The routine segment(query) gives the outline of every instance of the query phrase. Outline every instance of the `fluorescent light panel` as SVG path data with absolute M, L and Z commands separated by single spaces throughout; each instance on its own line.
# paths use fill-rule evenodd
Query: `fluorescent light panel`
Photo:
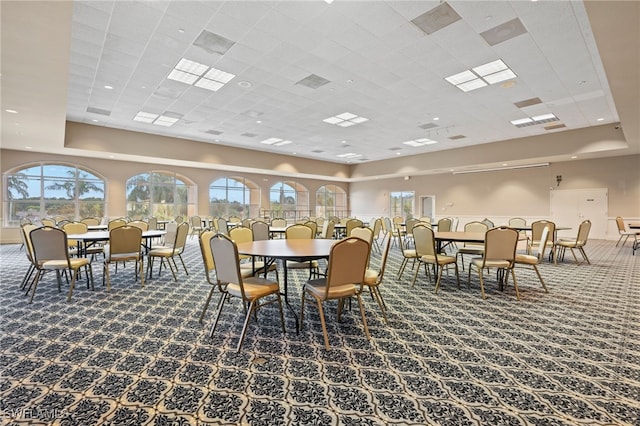
M 517 127 L 523 127 L 545 123 L 558 120 L 557 116 L 551 113 L 541 115 L 514 120 L 511 120 L 510 123 Z
M 139 111 L 133 119 L 134 121 L 162 126 L 169 127 L 176 123 L 179 119 L 179 118 L 162 115 L 155 114 L 142 111 Z
M 331 124 L 334 124 L 343 127 L 348 127 L 368 121 L 369 119 L 364 117 L 358 116 L 348 112 L 346 112 L 341 114 L 327 118 L 321 121 Z
M 282 140 L 284 139 L 272 137 L 264 140 L 260 142 L 260 143 L 268 145 L 279 146 L 287 145 L 288 144 L 292 143 L 292 141 L 290 140 Z
M 234 78 L 235 75 L 197 62 L 182 58 L 166 78 L 212 91 L 217 91 Z
M 410 146 L 415 147 L 416 147 L 434 144 L 438 143 L 438 141 L 433 140 L 426 138 L 423 138 L 419 139 L 404 142 L 402 143 Z
M 489 85 L 516 78 L 518 76 L 501 60 L 497 60 L 492 62 L 475 67 L 445 78 L 445 80 L 465 92 L 477 89 Z

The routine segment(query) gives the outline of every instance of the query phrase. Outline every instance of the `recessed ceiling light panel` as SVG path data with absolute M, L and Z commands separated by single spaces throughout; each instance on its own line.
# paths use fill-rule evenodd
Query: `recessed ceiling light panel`
M 364 123 L 370 119 L 364 117 L 358 116 L 352 113 L 346 112 L 341 114 L 324 119 L 323 122 L 337 125 L 341 127 L 349 127 L 354 125 Z

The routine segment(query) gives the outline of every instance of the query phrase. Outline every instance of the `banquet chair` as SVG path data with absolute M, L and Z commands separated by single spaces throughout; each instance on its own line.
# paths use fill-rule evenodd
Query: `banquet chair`
M 250 271 L 252 276 L 264 272 L 265 262 L 256 260 L 252 255 L 239 255 L 239 260 L 241 269 Z M 229 237 L 233 240 L 236 245 L 242 243 L 255 241 L 255 238 L 252 229 L 242 226 L 237 226 L 229 229 Z M 276 272 L 276 279 L 279 283 L 279 278 L 276 263 L 271 263 L 266 272 Z
M 438 232 L 452 232 L 453 221 L 450 217 L 446 217 L 438 220 L 437 224 L 437 228 Z M 444 253 L 445 252 L 447 247 L 449 246 L 453 246 L 457 247 L 458 246 L 454 243 L 449 241 L 442 245 L 441 249 Z
M 399 237 L 399 233 L 394 227 L 391 218 L 387 217 L 383 217 L 383 224 L 382 228 L 385 235 L 389 235 L 389 231 L 393 241 L 391 245 L 395 245 L 397 240 Z
M 205 302 L 203 309 L 199 318 L 199 322 L 202 323 L 214 292 L 218 285 L 218 284 L 215 278 L 215 264 L 211 247 L 210 241 L 217 233 L 215 230 L 205 229 L 199 235 L 199 242 L 205 273 L 205 277 L 207 282 L 211 287 Z M 244 268 L 240 270 L 242 278 L 250 278 L 253 274 L 251 270 Z M 225 290 L 226 288 L 226 284 L 222 284 Z
M 468 279 L 468 284 L 470 284 L 471 274 L 474 265 L 478 272 L 482 297 L 486 299 L 484 285 L 483 270 L 490 268 L 498 268 L 498 279 L 501 286 L 510 271 L 512 275 L 517 299 L 520 300 L 517 282 L 514 270 L 515 257 L 518 238 L 518 233 L 515 229 L 504 226 L 489 229 L 486 231 L 483 256 L 479 258 L 472 259 L 469 266 Z
M 61 272 L 68 270 L 71 276 L 71 281 L 68 294 L 67 301 L 71 301 L 73 291 L 80 269 L 84 268 L 87 279 L 87 288 L 91 283 L 91 289 L 94 289 L 92 269 L 89 259 L 82 257 L 78 257 L 70 258 L 68 251 L 68 247 L 66 234 L 63 230 L 52 227 L 46 226 L 34 229 L 29 234 L 33 255 L 34 262 L 37 272 L 27 292 L 32 288 L 32 292 L 29 303 L 32 303 L 36 290 L 38 284 L 44 273 L 55 269 L 57 278 L 59 292 L 61 289 Z
M 403 259 L 399 268 L 397 279 L 401 279 L 407 264 L 409 260 L 412 260 L 412 268 L 414 267 L 417 259 L 417 254 L 415 248 L 413 249 L 406 248 L 402 238 L 398 236 L 397 242 L 398 240 L 400 250 L 403 256 Z
M 82 234 L 88 232 L 88 227 L 85 223 L 81 222 L 67 222 L 61 227 L 67 235 L 74 234 Z M 71 255 L 81 255 L 80 245 L 81 243 L 77 240 L 69 239 L 68 237 L 67 241 L 69 253 Z
M 148 253 L 148 258 L 147 269 L 149 274 L 149 278 L 152 278 L 154 258 L 160 258 L 160 264 L 158 273 L 160 275 L 165 258 L 175 281 L 177 281 L 177 277 L 178 267 L 175 258 L 177 256 L 181 262 L 184 270 L 188 276 L 188 272 L 186 266 L 181 256 L 184 251 L 189 230 L 189 224 L 186 222 L 180 222 L 177 226 L 174 242 L 170 247 L 163 247 L 151 248 Z
M 125 219 L 113 219 L 108 222 L 108 229 L 109 231 L 117 227 L 124 226 L 128 223 L 127 222 Z
M 542 286 L 546 293 L 548 293 L 546 286 L 537 266 L 542 262 L 547 246 L 547 242 L 549 238 L 549 228 L 545 227 L 542 232 L 540 243 L 533 254 L 524 254 L 516 253 L 515 260 L 515 266 L 521 265 L 528 266 L 532 266 L 538 277 Z
M 590 262 L 583 247 L 587 244 L 588 237 L 591 227 L 591 220 L 585 220 L 579 225 L 577 237 L 574 239 L 568 239 L 562 238 L 554 244 L 558 251 L 556 254 L 555 259 L 556 264 L 559 256 L 563 261 L 566 248 L 570 249 L 576 263 L 580 264 L 575 254 L 574 249 L 578 250 L 586 262 L 590 265 Z
M 380 285 L 382 284 L 390 247 L 391 243 L 391 236 L 387 235 L 388 238 L 383 239 L 383 244 L 380 262 L 379 269 L 367 268 L 366 270 L 363 284 L 368 287 L 372 296 L 379 306 L 384 318 L 385 324 L 387 324 L 386 305 L 380 291 Z
M 413 241 L 413 236 L 412 232 L 414 227 L 419 223 L 419 220 L 415 218 L 410 218 L 406 220 L 405 225 L 405 234 L 404 232 L 405 246 L 408 246 L 407 247 L 411 245 Z
M 271 220 L 271 226 L 274 227 L 285 227 L 287 226 L 287 222 L 286 219 L 282 218 L 275 218 Z
M 197 235 L 203 230 L 202 219 L 201 217 L 196 215 L 197 216 L 192 216 L 189 218 L 190 228 L 190 236 L 193 236 L 192 237 Z
M 175 222 L 170 222 L 165 225 L 165 234 L 161 238 L 160 244 L 152 244 L 151 249 L 166 248 L 171 248 L 175 242 L 176 233 L 177 233 L 178 224 Z
M 158 228 L 158 221 L 156 217 L 148 217 L 146 221 L 147 221 L 149 230 L 157 230 Z
M 228 223 L 234 224 L 238 224 L 242 222 L 242 219 L 238 216 L 232 215 L 234 216 L 230 216 L 228 220 Z
M 484 244 L 474 243 L 463 243 L 463 246 L 457 250 L 456 255 L 456 259 L 460 256 L 461 263 L 464 271 L 464 256 L 465 254 L 478 256 L 483 254 L 484 248 Z M 466 223 L 464 227 L 464 232 L 475 233 L 485 233 L 489 229 L 485 223 L 477 221 Z
M 232 297 L 240 298 L 246 313 L 244 323 L 237 347 L 237 353 L 241 349 L 246 333 L 250 317 L 262 307 L 272 303 L 278 304 L 282 330 L 285 333 L 285 325 L 279 283 L 262 278 L 256 277 L 243 278 L 240 266 L 238 253 L 236 244 L 228 236 L 217 234 L 210 239 L 211 252 L 216 266 L 216 279 L 221 296 L 218 306 L 216 317 L 210 331 L 210 337 L 212 338 L 226 301 Z M 264 301 L 268 296 L 276 296 L 270 300 Z M 249 310 L 244 306 L 249 303 Z
M 56 227 L 56 221 L 52 218 L 44 218 L 40 220 L 40 221 L 43 226 L 54 227 Z
M 269 240 L 269 224 L 265 222 L 261 221 L 256 221 L 251 224 L 251 229 L 253 233 L 253 241 Z
M 547 247 L 551 249 L 550 254 L 552 260 L 555 260 L 556 256 L 555 239 L 556 226 L 554 222 L 549 221 L 545 220 L 540 220 L 532 222 L 531 227 L 531 238 L 529 242 L 528 250 L 527 250 L 530 255 L 535 247 L 539 246 L 542 233 L 545 227 L 549 227 L 549 236 L 547 244 Z
M 485 217 L 481 222 L 486 224 L 488 228 L 489 229 L 490 229 L 496 226 L 495 225 L 494 222 L 489 219 Z
M 316 237 L 321 238 L 322 238 L 322 230 L 324 229 L 324 225 L 327 220 L 325 218 L 321 217 L 317 217 L 315 220 L 317 226 L 317 230 Z
M 356 228 L 361 227 L 363 226 L 363 222 L 361 220 L 357 219 L 350 219 L 346 222 L 345 227 L 346 225 L 345 232 L 345 236 L 351 236 L 351 231 Z
M 21 282 L 20 287 L 23 291 L 26 287 L 33 274 L 38 269 L 33 255 L 33 248 L 29 236 L 30 232 L 34 229 L 38 228 L 38 226 L 30 223 L 27 223 L 20 226 L 20 235 L 22 244 L 25 248 L 26 257 L 29 262 L 29 266 Z
M 633 237 L 634 241 L 634 247 L 638 241 L 638 235 L 640 235 L 640 232 L 627 230 L 626 226 L 622 217 L 616 217 L 616 222 L 618 230 L 620 236 L 618 241 L 616 242 L 616 248 L 624 236 L 625 240 L 622 244 L 623 247 L 629 237 Z
M 303 224 L 311 228 L 313 232 L 312 233 L 312 238 L 316 238 L 317 234 L 317 226 L 318 226 L 316 222 L 309 220 L 308 220 L 303 223 Z
M 141 283 L 141 287 L 144 287 L 144 259 L 142 253 L 142 229 L 138 227 L 128 224 L 124 226 L 115 228 L 109 231 L 109 242 L 104 247 L 103 276 L 103 286 L 106 278 L 107 287 L 107 291 L 111 290 L 109 265 L 112 263 L 123 262 L 128 260 L 135 261 L 135 281 L 140 274 Z
M 221 217 L 220 217 L 216 219 L 215 220 L 215 227 L 219 233 L 221 233 L 227 236 L 229 232 L 229 228 L 227 220 Z
M 285 239 L 313 239 L 313 230 L 308 226 L 301 224 L 295 224 L 286 228 L 285 235 Z M 287 269 L 309 269 L 309 279 L 314 275 L 319 275 L 319 262 L 316 260 L 306 261 L 300 262 L 292 260 L 286 260 Z
M 95 217 L 87 217 L 82 219 L 81 218 L 80 222 L 84 223 L 88 226 L 96 226 L 100 225 L 100 219 Z
M 424 265 L 426 275 L 429 276 L 428 267 L 431 264 L 434 268 L 434 275 L 437 271 L 437 277 L 435 287 L 435 293 L 437 294 L 441 281 L 443 270 L 448 267 L 454 266 L 458 288 L 460 288 L 459 277 L 459 273 L 456 256 L 441 255 L 436 248 L 436 244 L 434 232 L 431 228 L 423 225 L 418 225 L 413 228 L 416 254 L 419 263 L 415 272 L 412 286 L 414 286 L 420 269 L 420 264 Z
M 371 338 L 367 325 L 364 307 L 361 296 L 365 274 L 367 267 L 366 263 L 370 248 L 368 243 L 360 238 L 354 237 L 348 237 L 341 240 L 332 246 L 329 257 L 327 277 L 308 281 L 303 287 L 301 300 L 300 329 L 302 329 L 304 317 L 304 307 L 306 301 L 315 303 L 318 309 L 324 337 L 325 348 L 329 350 L 330 348 L 323 306 L 325 301 L 338 299 L 337 317 L 339 322 L 345 299 L 355 296 L 358 300 L 361 316 L 366 337 L 370 340 Z
M 132 226 L 138 228 L 143 232 L 145 232 L 149 230 L 149 223 L 141 220 L 134 220 L 127 223 L 127 226 Z
M 526 220 L 522 218 L 518 217 L 514 217 L 509 219 L 508 224 L 509 227 L 520 227 L 518 228 L 526 227 Z M 525 230 L 518 230 L 520 235 L 520 240 L 526 240 L 527 248 L 529 243 L 529 238 Z
M 380 234 L 382 230 L 382 224 L 383 222 L 381 218 L 376 218 L 373 222 L 373 249 L 374 249 L 379 253 L 381 253 L 381 247 L 378 241 Z

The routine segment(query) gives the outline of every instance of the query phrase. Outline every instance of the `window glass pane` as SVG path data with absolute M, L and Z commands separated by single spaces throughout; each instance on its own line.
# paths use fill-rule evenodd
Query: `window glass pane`
M 195 185 L 188 184 L 171 173 L 153 172 L 136 175 L 127 180 L 127 215 L 133 218 L 153 216 L 161 220 L 172 220 L 179 215 L 185 218 L 196 213 L 197 189 Z

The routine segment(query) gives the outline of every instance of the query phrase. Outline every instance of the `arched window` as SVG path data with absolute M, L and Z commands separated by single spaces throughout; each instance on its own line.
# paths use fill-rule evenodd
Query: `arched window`
M 223 217 L 238 216 L 241 218 L 250 218 L 259 216 L 260 202 L 260 190 L 258 186 L 251 181 L 241 177 L 224 177 L 218 179 L 211 184 L 209 188 L 209 203 L 210 201 L 209 215 L 216 217 Z
M 301 184 L 291 181 L 285 181 L 274 184 L 270 189 L 270 217 L 274 218 L 279 217 L 294 221 L 304 216 L 309 216 L 309 194 L 307 189 Z
M 4 198 L 5 226 L 18 226 L 21 220 L 25 218 L 36 220 L 47 217 L 62 217 L 72 220 L 90 216 L 101 217 L 105 215 L 105 180 L 90 171 L 72 165 L 39 163 L 5 173 L 3 177 Z
M 153 216 L 161 220 L 171 220 L 178 216 L 188 217 L 195 214 L 196 208 L 195 204 L 197 189 L 194 184 L 185 182 L 186 178 L 180 176 L 172 172 L 155 171 L 134 176 L 126 181 L 126 193 L 127 215 L 132 218 L 141 218 Z
M 347 205 L 347 192 L 338 186 L 330 184 L 320 187 L 316 192 L 316 196 L 315 213 L 317 217 L 323 217 L 327 218 L 331 216 L 345 217 L 348 216 Z

